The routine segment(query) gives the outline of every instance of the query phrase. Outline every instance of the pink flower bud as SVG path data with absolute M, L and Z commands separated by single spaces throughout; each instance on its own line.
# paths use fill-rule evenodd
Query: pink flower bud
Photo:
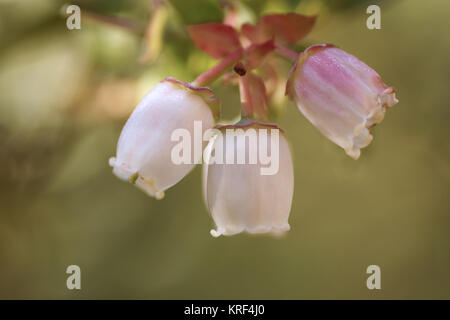
M 211 234 L 215 237 L 222 235 L 232 235 L 244 232 L 251 233 L 269 233 L 277 235 L 289 230 L 288 220 L 292 202 L 294 183 L 292 158 L 288 142 L 276 126 L 263 124 L 249 120 L 245 125 L 232 125 L 221 128 L 221 133 L 213 137 L 205 150 L 203 170 L 203 194 L 208 208 L 217 227 L 216 230 L 211 230 Z M 229 158 L 236 160 L 232 163 L 228 163 Z M 238 161 L 241 155 L 241 160 L 245 159 L 244 163 Z M 271 161 L 266 157 L 270 155 Z M 229 157 L 231 151 L 233 156 Z M 233 139 L 229 139 L 232 134 Z
M 126 123 L 121 133 L 118 143 L 116 157 L 110 159 L 110 164 L 113 168 L 113 173 L 121 179 L 130 181 L 151 196 L 161 199 L 164 195 L 164 191 L 178 182 L 201 160 L 201 151 L 198 159 L 193 159 L 192 163 L 175 164 L 171 158 L 171 151 L 177 143 L 170 138 L 175 129 L 186 129 L 194 137 L 194 121 L 201 121 L 203 130 L 211 128 L 215 125 L 213 111 L 218 112 L 220 107 L 217 100 L 213 98 L 211 90 L 203 87 L 199 88 L 171 78 L 167 78 L 152 89 L 143 99 L 136 108 Z
M 386 108 L 391 107 L 398 102 L 395 96 L 395 89 L 384 84 L 378 74 L 372 69 L 355 57 L 331 45 L 317 45 L 310 47 L 300 55 L 290 74 L 286 89 L 287 94 L 296 102 L 298 108 L 309 121 L 325 136 L 344 149 L 347 154 L 354 159 L 358 159 L 360 155 L 360 149 L 369 145 L 373 137 L 369 129 L 383 120 Z

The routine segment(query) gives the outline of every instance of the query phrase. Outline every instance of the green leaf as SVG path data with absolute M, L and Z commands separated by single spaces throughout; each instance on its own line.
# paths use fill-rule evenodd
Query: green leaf
M 223 18 L 223 13 L 221 9 L 217 0 L 169 0 L 169 1 L 181 17 L 185 24 L 197 24 L 209 22 L 222 22 Z

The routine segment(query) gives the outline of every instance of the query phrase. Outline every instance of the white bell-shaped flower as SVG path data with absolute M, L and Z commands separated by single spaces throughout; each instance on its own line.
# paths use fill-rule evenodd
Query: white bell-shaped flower
M 151 196 L 161 199 L 164 195 L 164 191 L 180 181 L 195 165 L 201 161 L 202 152 L 192 157 L 188 163 L 178 163 L 173 161 L 172 150 L 178 144 L 172 137 L 172 133 L 176 130 L 184 130 L 189 133 L 193 140 L 188 144 L 195 145 L 194 125 L 200 121 L 203 131 L 215 126 L 214 116 L 216 116 L 220 109 L 219 101 L 213 97 L 210 89 L 203 87 L 195 87 L 187 83 L 171 78 L 167 78 L 156 86 L 146 95 L 133 112 L 122 130 L 118 143 L 116 157 L 111 158 L 109 162 L 113 169 L 113 173 L 121 179 L 130 181 Z
M 395 89 L 384 84 L 379 75 L 375 71 L 352 55 L 331 45 L 315 45 L 305 50 L 299 57 L 291 72 L 286 89 L 287 94 L 296 102 L 298 108 L 309 121 L 326 137 L 344 149 L 351 158 L 358 159 L 360 155 L 360 149 L 369 145 L 373 138 L 370 128 L 382 121 L 387 108 L 395 105 L 398 101 L 395 96 Z
M 222 235 L 232 235 L 244 232 L 251 233 L 268 233 L 278 235 L 290 229 L 288 221 L 292 201 L 294 185 L 293 166 L 289 144 L 280 129 L 273 125 L 268 125 L 252 120 L 243 120 L 239 124 L 220 127 L 220 132 L 213 136 L 205 150 L 203 169 L 203 194 L 208 208 L 217 227 L 216 231 L 211 229 L 211 234 L 215 237 Z

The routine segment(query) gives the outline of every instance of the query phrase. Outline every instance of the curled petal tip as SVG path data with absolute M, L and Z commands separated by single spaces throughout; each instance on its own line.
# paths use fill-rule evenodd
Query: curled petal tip
M 216 238 L 222 235 L 222 233 L 217 230 L 212 229 L 211 231 L 210 229 L 210 233 L 212 237 Z
M 399 101 L 396 97 L 396 89 L 393 87 L 388 87 L 388 88 L 384 90 L 380 96 L 379 95 L 380 103 L 385 107 L 391 107 L 398 103 Z
M 116 157 L 110 157 L 108 161 L 110 167 L 114 167 L 116 159 L 114 158 Z
M 161 191 L 155 193 L 155 197 L 157 200 L 161 200 L 165 197 L 165 193 Z

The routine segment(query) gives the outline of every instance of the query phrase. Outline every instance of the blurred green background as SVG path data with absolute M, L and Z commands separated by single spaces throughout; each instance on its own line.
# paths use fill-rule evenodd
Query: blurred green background
M 81 30 L 67 30 L 62 1 L 38 0 L 0 0 L 0 298 L 139 298 L 162 299 L 309 299 L 450 298 L 450 146 L 449 142 L 450 98 L 450 2 L 446 0 L 337 1 L 291 0 L 278 1 L 254 0 L 235 2 L 244 20 L 255 21 L 262 13 L 277 12 L 320 13 L 318 24 L 297 49 L 316 43 L 332 43 L 355 55 L 379 72 L 385 82 L 396 87 L 400 103 L 390 110 L 382 124 L 374 129 L 375 139 L 358 161 L 351 160 L 342 150 L 322 136 L 286 99 L 274 103 L 279 122 L 292 143 L 295 163 L 295 194 L 290 218 L 291 230 L 282 238 L 242 235 L 213 239 L 208 232 L 214 226 L 202 201 L 200 166 L 167 192 L 164 200 L 158 201 L 112 175 L 107 159 L 113 155 L 122 126 L 138 101 L 151 87 L 169 75 L 189 82 L 215 62 L 193 47 L 183 24 L 222 20 L 225 1 L 203 0 L 174 0 L 164 7 L 167 23 L 162 30 L 160 42 L 149 43 L 142 32 L 159 5 L 148 1 L 71 1 L 82 8 Z M 220 81 L 211 86 L 223 102 L 225 118 L 231 119 L 239 113 L 239 98 L 235 86 L 224 87 Z M 82 274 L 82 291 L 66 289 L 66 267 L 72 264 L 80 265 Z M 366 289 L 366 267 L 372 264 L 381 266 L 381 290 Z M 370 3 L 381 6 L 381 30 L 368 30 L 366 8 Z M 133 22 L 133 30 L 105 23 L 100 16 L 113 16 Z M 289 70 L 289 62 L 279 62 L 284 73 Z

